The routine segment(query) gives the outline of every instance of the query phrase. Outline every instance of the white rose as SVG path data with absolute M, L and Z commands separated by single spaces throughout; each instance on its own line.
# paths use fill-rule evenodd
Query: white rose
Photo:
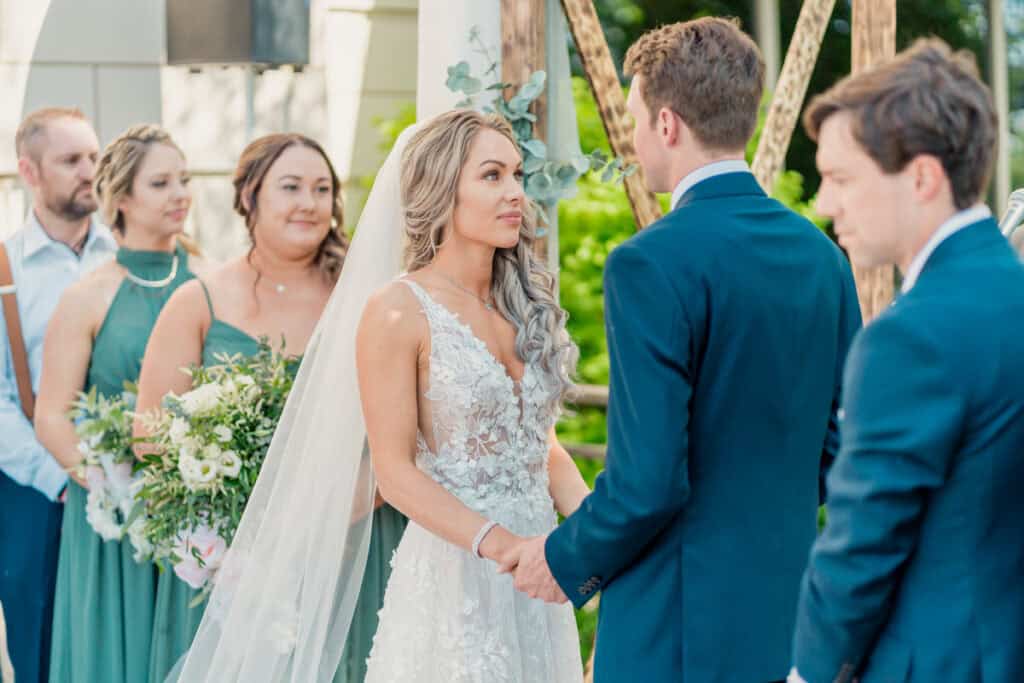
M 189 423 L 184 419 L 179 417 L 175 417 L 172 422 L 169 429 L 168 434 L 172 444 L 181 445 L 185 440 L 189 431 Z
M 223 425 L 219 425 L 213 428 L 214 433 L 217 437 L 220 442 L 227 442 L 231 440 L 233 436 L 233 431 L 228 427 Z
M 241 460 L 237 453 L 231 450 L 223 452 L 220 457 L 219 464 L 220 469 L 224 476 L 234 478 L 239 475 L 241 467 Z
M 215 409 L 221 397 L 221 387 L 215 383 L 211 383 L 202 385 L 188 392 L 180 397 L 181 406 L 185 413 L 189 415 L 200 415 L 208 413 Z

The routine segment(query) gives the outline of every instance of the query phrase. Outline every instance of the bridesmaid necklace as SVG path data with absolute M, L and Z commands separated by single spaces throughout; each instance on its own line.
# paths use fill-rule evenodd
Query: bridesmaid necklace
M 488 296 L 487 300 L 481 297 L 455 280 L 439 270 L 435 269 L 435 272 L 455 287 L 471 296 L 481 302 L 488 311 L 494 311 L 494 306 L 492 296 Z
M 170 272 L 166 277 L 159 280 L 148 280 L 135 275 L 126 266 L 126 278 L 137 285 L 146 288 L 157 289 L 165 287 L 174 281 L 178 271 L 179 259 L 176 252 L 173 257 Z

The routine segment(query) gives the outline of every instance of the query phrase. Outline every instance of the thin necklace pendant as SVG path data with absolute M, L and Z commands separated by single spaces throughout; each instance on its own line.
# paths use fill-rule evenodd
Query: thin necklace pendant
M 278 283 L 275 286 L 275 291 L 280 295 L 284 294 L 286 292 L 287 288 L 284 284 Z
M 126 279 L 141 287 L 153 289 L 157 289 L 165 287 L 174 281 L 177 274 L 179 262 L 178 256 L 176 253 L 173 258 L 170 272 L 165 278 L 158 280 L 148 280 L 134 275 L 126 266 Z
M 495 311 L 494 306 L 491 299 L 484 299 L 452 278 L 437 269 L 436 272 L 440 275 L 452 285 L 476 299 L 489 311 Z

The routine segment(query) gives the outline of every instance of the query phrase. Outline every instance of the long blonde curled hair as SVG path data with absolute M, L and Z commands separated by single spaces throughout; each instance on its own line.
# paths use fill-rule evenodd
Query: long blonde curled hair
M 156 124 L 141 124 L 129 128 L 106 146 L 97 164 L 94 182 L 94 190 L 98 199 L 101 218 L 112 231 L 124 235 L 126 228 L 124 217 L 118 206 L 122 199 L 131 195 L 132 187 L 145 156 L 153 145 L 162 144 L 174 148 L 184 159 L 184 154 L 166 130 Z M 190 253 L 197 255 L 199 251 L 195 243 L 182 234 L 177 239 Z
M 493 130 L 508 138 L 518 150 L 511 126 L 503 117 L 467 110 L 452 110 L 431 120 L 412 136 L 402 156 L 401 195 L 406 230 L 405 265 L 409 272 L 419 270 L 433 261 L 452 223 L 460 177 L 473 143 L 483 129 Z M 551 398 L 550 409 L 557 411 L 573 389 L 578 353 L 566 330 L 567 314 L 556 301 L 556 278 L 534 252 L 536 237 L 536 209 L 527 199 L 518 243 L 515 247 L 496 249 L 490 290 L 497 309 L 516 329 L 515 345 L 517 354 L 523 361 L 538 364 L 559 386 Z

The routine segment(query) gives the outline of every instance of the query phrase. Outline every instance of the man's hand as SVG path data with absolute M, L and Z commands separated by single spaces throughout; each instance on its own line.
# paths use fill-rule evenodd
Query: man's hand
M 533 598 L 538 599 L 551 603 L 565 603 L 568 599 L 555 580 L 547 563 L 545 553 L 545 546 L 546 536 L 538 536 L 525 541 L 520 548 L 518 563 L 514 576 L 514 587 Z

